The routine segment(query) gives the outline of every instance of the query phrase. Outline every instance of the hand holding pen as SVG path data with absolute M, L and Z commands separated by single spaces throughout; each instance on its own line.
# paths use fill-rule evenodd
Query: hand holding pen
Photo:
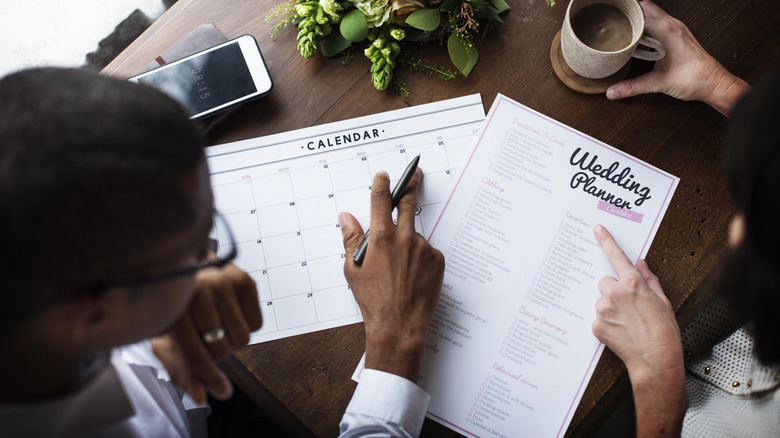
M 417 377 L 427 325 L 438 301 L 443 279 L 444 261 L 443 255 L 431 246 L 415 229 L 415 218 L 418 190 L 422 177 L 422 171 L 414 173 L 405 191 L 401 182 L 392 193 L 398 193 L 395 203 L 391 194 L 389 176 L 384 171 L 375 174 L 371 196 L 371 232 L 368 238 L 369 246 L 360 265 L 348 256 L 344 264 L 344 273 L 362 313 L 366 331 L 366 367 L 392 373 L 414 381 Z M 340 213 L 339 218 L 346 254 L 354 254 L 363 236 L 363 230 L 356 218 L 348 213 Z M 398 209 L 397 224 L 393 224 L 392 211 L 396 204 Z
M 409 185 L 417 170 L 420 158 L 418 154 L 408 165 L 392 192 L 391 197 L 391 211 L 397 207 L 399 202 Z M 363 262 L 369 241 L 369 230 L 367 230 L 354 253 L 353 258 L 354 262 L 359 265 Z

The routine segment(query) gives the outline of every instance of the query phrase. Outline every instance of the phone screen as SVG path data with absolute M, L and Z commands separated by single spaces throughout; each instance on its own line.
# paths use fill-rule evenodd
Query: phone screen
M 157 72 L 138 78 L 138 82 L 161 89 L 184 105 L 190 116 L 198 114 L 248 95 L 257 91 L 250 72 L 238 43 L 234 42 L 216 50 L 210 51 Z

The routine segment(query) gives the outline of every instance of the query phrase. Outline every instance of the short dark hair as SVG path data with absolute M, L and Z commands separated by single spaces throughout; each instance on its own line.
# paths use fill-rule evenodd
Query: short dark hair
M 194 199 L 185 192 L 183 182 L 204 159 L 203 145 L 198 131 L 179 104 L 155 89 L 74 69 L 42 68 L 12 74 L 0 80 L 0 229 L 2 233 L 0 328 L 4 328 L 79 289 L 119 275 L 167 236 L 175 234 L 194 222 Z
M 780 69 L 776 68 L 773 73 L 742 98 L 733 109 L 732 121 L 726 140 L 724 159 L 727 180 L 738 212 L 744 216 L 745 234 L 743 240 L 729 256 L 725 269 L 728 276 L 724 286 L 739 309 L 752 321 L 756 352 L 760 359 L 767 362 L 780 362 L 780 344 L 777 337 L 780 332 L 780 231 L 777 214 L 780 203 L 780 188 L 777 183 L 780 176 Z

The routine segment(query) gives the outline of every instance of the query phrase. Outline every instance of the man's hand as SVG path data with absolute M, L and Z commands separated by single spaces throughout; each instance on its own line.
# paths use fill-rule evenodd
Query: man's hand
M 361 265 L 354 264 L 352 256 L 364 233 L 358 221 L 350 213 L 340 213 L 339 218 L 347 257 L 344 267 L 344 273 L 362 312 L 366 330 L 366 368 L 389 372 L 416 382 L 426 329 L 438 301 L 443 279 L 444 259 L 441 253 L 429 245 L 424 238 L 415 231 L 415 214 L 417 203 L 418 189 L 423 176 L 419 168 L 398 205 L 397 225 L 393 224 L 389 175 L 384 172 L 376 173 L 371 193 L 371 212 L 369 242 L 365 258 Z
M 626 365 L 633 388 L 637 415 L 638 436 L 679 436 L 685 409 L 685 372 L 680 332 L 671 304 L 664 294 L 657 277 L 649 269 L 642 259 L 635 268 L 609 232 L 599 224 L 593 229 L 597 239 L 619 279 L 608 276 L 601 279 L 598 286 L 603 296 L 596 303 L 597 318 L 592 327 L 594 335 L 620 357 Z
M 645 14 L 647 34 L 663 43 L 667 51 L 664 58 L 656 62 L 652 71 L 644 75 L 617 83 L 608 89 L 606 95 L 608 99 L 619 99 L 647 93 L 663 93 L 681 100 L 697 100 L 707 103 L 728 117 L 734 104 L 749 88 L 748 84 L 728 72 L 722 65 L 706 52 L 683 23 L 668 14 L 649 0 L 642 0 L 640 4 Z
M 198 272 L 196 291 L 187 311 L 174 325 L 168 335 L 152 340 L 153 350 L 166 367 L 174 383 L 191 395 L 197 403 L 206 401 L 206 391 L 218 399 L 228 399 L 232 394 L 232 386 L 229 380 L 219 369 L 217 361 L 227 355 L 230 347 L 239 347 L 248 344 L 250 332 L 260 329 L 262 322 L 255 284 L 251 277 L 231 263 L 221 268 L 208 268 Z M 219 329 L 224 330 L 224 338 L 209 343 L 204 340 L 204 334 Z

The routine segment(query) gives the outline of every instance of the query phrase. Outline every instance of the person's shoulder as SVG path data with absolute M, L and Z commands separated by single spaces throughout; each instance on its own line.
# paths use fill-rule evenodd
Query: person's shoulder
M 21 404 L 0 406 L 0 429 L 6 437 L 23 436 L 48 437 L 77 436 L 113 437 L 134 436 L 127 428 L 126 421 L 134 415 L 133 406 L 126 396 L 116 370 L 103 360 L 101 366 L 83 378 L 84 382 L 70 393 L 54 398 Z

